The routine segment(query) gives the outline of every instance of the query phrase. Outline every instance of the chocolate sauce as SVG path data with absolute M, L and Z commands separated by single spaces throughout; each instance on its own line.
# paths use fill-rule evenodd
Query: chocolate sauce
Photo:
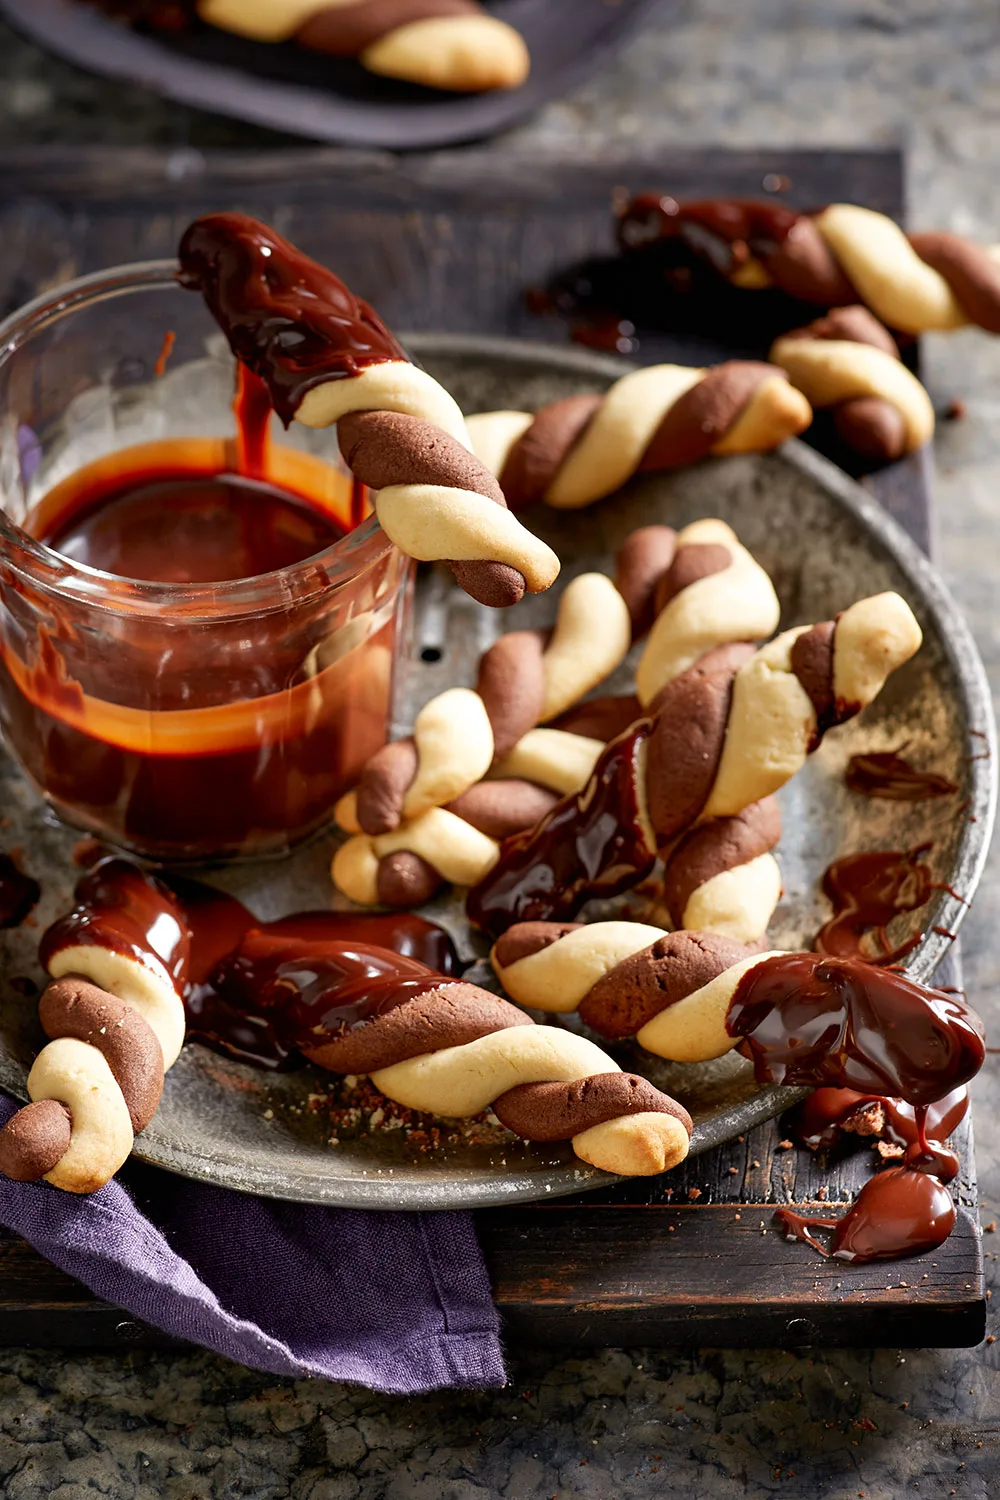
M 302 1065 L 298 1045 L 315 1043 L 317 1026 L 345 1025 L 347 1009 L 358 1000 L 340 993 L 345 982 L 345 953 L 393 952 L 397 960 L 394 972 L 413 978 L 413 972 L 455 975 L 459 959 L 446 931 L 408 912 L 369 916 L 309 910 L 260 924 L 238 899 L 192 880 L 171 876 L 170 885 L 181 904 L 192 933 L 189 982 L 185 995 L 188 1040 L 198 1041 L 226 1055 L 258 1067 L 287 1069 Z M 381 958 L 382 969 L 372 970 L 372 978 L 389 971 Z
M 216 998 L 244 1019 L 268 1023 L 278 1066 L 287 1065 L 299 1051 L 308 1054 L 327 1041 L 387 1013 L 441 983 L 441 976 L 421 962 L 358 940 L 308 942 L 302 939 L 281 938 L 266 930 L 257 929 L 247 934 L 238 948 L 217 968 L 210 981 Z M 244 1047 L 242 1060 L 270 1063 L 258 1050 L 254 1058 Z
M 21 924 L 30 913 L 40 898 L 41 890 L 39 883 L 21 870 L 10 854 L 0 852 L 0 928 L 12 928 Z
M 719 198 L 679 202 L 668 195 L 647 192 L 636 195 L 621 214 L 618 227 L 619 246 L 626 254 L 655 243 L 679 241 L 687 256 L 707 261 L 718 275 L 729 278 L 752 257 L 763 260 L 780 248 L 802 215 L 776 202 Z
M 55 955 L 68 947 L 94 945 L 148 965 L 151 957 L 163 965 L 180 994 L 188 981 L 191 946 L 191 930 L 181 906 L 167 886 L 126 859 L 113 857 L 100 861 L 76 883 L 74 909 L 45 930 L 38 953 L 43 967 L 48 968 Z
M 801 1131 L 809 1145 L 829 1145 L 839 1138 L 846 1120 L 869 1103 L 882 1108 L 884 1137 L 904 1147 L 904 1160 L 868 1181 L 843 1218 L 804 1216 L 785 1208 L 774 1216 L 786 1231 L 826 1255 L 857 1262 L 898 1258 L 931 1250 L 945 1240 L 956 1222 L 954 1204 L 945 1184 L 958 1173 L 958 1157 L 942 1144 L 967 1110 L 966 1082 L 980 1069 L 985 1056 L 980 1022 L 964 1003 L 912 983 L 903 976 L 852 960 L 781 954 L 749 971 L 739 982 L 726 1020 L 729 1033 L 742 1036 L 741 1048 L 752 1058 L 757 1081 L 820 1085 L 818 1092 L 803 1106 Z M 819 1229 L 833 1232 L 829 1248 L 816 1236 Z
M 897 751 L 871 752 L 852 756 L 848 764 L 845 780 L 849 790 L 864 796 L 897 801 L 920 802 L 954 794 L 958 789 L 955 784 L 943 776 L 933 772 L 918 770 L 900 755 L 903 745 Z
M 926 989 L 901 975 L 853 959 L 796 953 L 776 955 L 752 967 L 739 980 L 727 1013 L 726 1030 L 740 1040 L 740 1049 L 751 1059 L 758 1083 L 838 1087 L 902 1099 L 914 1105 L 931 1104 L 978 1073 L 985 1056 L 981 1022 L 962 1000 Z
M 824 1087 L 815 1090 L 797 1109 L 793 1127 L 797 1138 L 811 1150 L 826 1150 L 847 1142 L 869 1141 L 877 1137 L 909 1153 L 920 1150 L 916 1107 L 904 1100 L 841 1088 Z M 961 1085 L 926 1107 L 924 1131 L 927 1141 L 942 1143 L 951 1135 L 968 1111 L 969 1099 L 967 1086 Z M 861 1116 L 868 1106 L 878 1117 L 879 1130 L 845 1130 L 845 1126 L 852 1118 Z
M 504 840 L 498 865 L 468 894 L 467 911 L 470 921 L 496 937 L 515 922 L 537 920 L 570 920 L 591 897 L 612 897 L 648 875 L 656 859 L 643 833 L 636 793 L 639 750 L 651 732 L 651 721 L 643 718 L 610 743 L 600 757 L 583 791 L 565 797 L 533 828 Z
M 179 607 L 135 615 L 116 649 L 93 641 L 70 606 L 64 620 L 56 600 L 49 617 L 4 600 L 15 622 L 0 636 L 0 725 L 34 781 L 65 817 L 160 860 L 283 850 L 325 823 L 337 798 L 384 741 L 390 689 L 388 666 L 396 626 L 388 610 L 381 630 L 343 655 L 329 649 L 351 608 L 362 617 L 392 595 L 399 564 L 388 554 L 335 595 L 288 589 L 284 607 L 230 615 L 221 596 L 211 623 L 212 650 L 206 650 L 206 623 L 187 625 Z M 260 381 L 241 368 L 237 438 L 166 441 L 108 455 L 70 476 L 40 499 L 26 525 L 34 536 L 78 561 L 131 578 L 179 584 L 240 579 L 303 563 L 329 548 L 352 524 L 349 487 L 327 465 L 307 454 L 267 444 L 268 396 Z
M 239 213 L 222 213 L 201 218 L 188 227 L 179 245 L 180 285 L 201 293 L 237 359 L 266 382 L 274 409 L 287 427 L 305 395 L 318 384 L 359 374 L 370 365 L 408 358 L 371 306 L 354 296 L 332 272 L 313 261 L 263 223 Z
M 295 565 L 331 546 L 342 534 L 328 516 L 266 482 L 226 473 L 186 477 L 150 474 L 132 476 L 117 490 L 91 497 L 86 508 L 60 518 L 58 525 L 39 539 L 74 562 L 125 578 L 175 584 L 220 582 L 252 577 Z
M 899 1166 L 886 1169 L 870 1179 L 842 1218 L 803 1216 L 786 1207 L 778 1210 L 774 1217 L 790 1236 L 803 1241 L 824 1255 L 860 1264 L 878 1260 L 891 1260 L 932 1251 L 947 1239 L 955 1225 L 956 1209 L 950 1193 L 937 1176 L 912 1166 Z M 833 1231 L 829 1249 L 814 1233 L 820 1228 Z
M 887 926 L 898 915 L 918 909 L 928 901 L 934 888 L 929 867 L 919 859 L 931 846 L 923 845 L 909 852 L 873 851 L 843 857 L 830 865 L 823 876 L 823 891 L 833 904 L 834 914 L 818 933 L 813 944 L 817 951 L 845 958 L 855 957 L 883 965 L 898 962 L 919 940 L 919 934 L 893 950 L 887 935 Z M 863 938 L 874 929 L 883 952 L 873 955 L 865 950 Z

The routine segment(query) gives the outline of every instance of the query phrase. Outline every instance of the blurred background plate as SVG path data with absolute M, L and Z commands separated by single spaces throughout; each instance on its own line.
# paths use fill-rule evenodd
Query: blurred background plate
M 156 36 L 137 33 L 77 0 L 0 0 L 0 12 L 20 31 L 60 57 L 99 74 L 140 84 L 178 102 L 317 140 L 397 150 L 427 149 L 477 139 L 505 130 L 567 92 L 610 59 L 638 29 L 656 5 L 662 10 L 666 0 L 496 0 L 485 7 L 520 30 L 531 50 L 532 75 L 521 89 L 468 95 L 446 93 L 375 76 L 353 61 L 331 58 L 290 44 L 260 44 L 207 26 L 188 36 Z
M 928 935 L 905 961 L 909 974 L 926 981 L 951 943 L 979 877 L 991 828 L 996 770 L 988 689 L 968 630 L 934 567 L 866 492 L 805 446 L 792 442 L 777 454 L 714 460 L 671 474 L 643 476 L 597 506 L 571 514 L 542 507 L 527 513 L 527 524 L 557 548 L 565 567 L 553 591 L 524 601 L 514 617 L 481 609 L 456 588 L 445 570 L 425 572 L 418 585 L 413 648 L 399 684 L 396 732 L 405 732 L 418 706 L 447 685 L 474 683 L 476 662 L 499 629 L 551 624 L 559 588 L 583 569 L 612 570 L 614 552 L 631 529 L 657 520 L 679 526 L 706 514 L 726 519 L 772 575 L 781 600 L 783 627 L 830 617 L 858 597 L 894 587 L 912 604 L 924 631 L 924 646 L 861 717 L 833 734 L 781 795 L 785 831 L 779 853 L 786 890 L 770 932 L 775 947 L 809 947 L 827 912 L 819 877 L 833 858 L 862 850 L 933 844 L 926 857 L 938 887 L 930 904 L 892 924 L 894 943 L 922 929 Z M 167 1077 L 162 1107 L 136 1144 L 136 1156 L 168 1170 L 235 1189 L 299 1201 L 388 1209 L 439 1209 L 525 1202 L 605 1186 L 613 1179 L 576 1162 L 568 1147 L 529 1146 L 491 1127 L 440 1126 L 438 1139 L 410 1136 L 390 1106 L 372 1123 L 364 1094 L 312 1066 L 288 1074 L 265 1074 L 190 1044 Z M 23 848 L 26 867 L 44 884 L 35 924 L 3 934 L 0 1085 L 23 1097 L 26 1068 L 42 1041 L 33 1002 L 9 982 L 16 975 L 41 980 L 35 956 L 39 931 L 71 902 L 74 834 L 49 819 L 9 759 L 0 763 L 6 846 Z M 623 365 L 604 356 L 503 339 L 421 334 L 407 345 L 468 411 L 533 406 L 574 392 L 606 389 Z M 735 1138 L 785 1109 L 802 1091 L 756 1088 L 749 1065 L 734 1054 L 709 1064 L 681 1068 L 627 1046 L 610 1049 L 622 1066 L 645 1073 L 689 1108 L 696 1122 L 694 1153 Z M 239 895 L 261 919 L 330 903 L 329 834 L 283 861 L 207 873 L 207 879 Z M 919 805 L 872 801 L 848 793 L 842 772 L 851 753 L 905 742 L 916 764 L 939 771 L 958 786 L 957 796 Z M 461 899 L 449 894 L 423 909 L 451 932 L 472 979 L 495 988 L 483 941 L 469 931 Z M 613 690 L 629 689 L 634 660 L 610 679 Z

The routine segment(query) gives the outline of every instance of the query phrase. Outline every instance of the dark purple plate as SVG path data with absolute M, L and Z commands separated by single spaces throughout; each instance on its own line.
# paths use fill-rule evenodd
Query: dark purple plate
M 532 57 L 532 75 L 521 89 L 476 95 L 455 95 L 374 76 L 352 61 L 324 57 L 289 44 L 260 44 L 207 27 L 187 37 L 157 37 L 140 34 L 75 0 L 0 0 L 0 13 L 21 32 L 64 59 L 108 77 L 126 79 L 182 103 L 319 140 L 399 150 L 432 148 L 472 140 L 506 129 L 570 89 L 613 56 L 662 0 L 495 0 L 486 7 L 515 26 L 526 38 Z

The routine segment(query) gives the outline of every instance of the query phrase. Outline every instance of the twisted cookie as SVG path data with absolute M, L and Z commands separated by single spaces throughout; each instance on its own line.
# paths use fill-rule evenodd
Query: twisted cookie
M 562 799 L 533 830 L 508 840 L 492 871 L 470 893 L 467 910 L 473 923 L 496 935 L 515 921 L 569 919 L 591 897 L 616 895 L 650 874 L 658 851 L 698 821 L 734 816 L 777 790 L 797 772 L 828 729 L 853 717 L 878 694 L 888 675 L 917 651 L 922 636 L 910 609 L 898 595 L 887 593 L 858 602 L 832 621 L 787 631 L 755 653 L 749 646 L 730 645 L 709 653 L 660 691 L 653 717 L 639 721 L 606 748 L 581 794 Z
M 781 873 L 773 852 L 781 836 L 781 815 L 775 798 L 768 796 L 732 816 L 711 818 L 686 831 L 669 849 L 660 851 L 663 859 L 662 894 L 669 919 L 673 928 L 715 933 L 748 946 L 762 941 L 782 892 Z
M 833 204 L 814 214 L 803 214 L 776 203 L 718 199 L 678 202 L 667 195 L 641 194 L 630 203 L 620 218 L 619 239 L 624 251 L 644 253 L 673 240 L 699 262 L 733 284 L 749 290 L 774 287 L 789 296 L 825 308 L 862 303 L 887 327 L 911 334 L 950 329 L 973 323 L 992 333 L 1000 333 L 1000 246 L 984 247 L 947 231 L 905 234 L 888 216 L 850 204 Z
M 758 1082 L 850 1088 L 930 1104 L 975 1075 L 984 1060 L 982 1022 L 962 1000 L 928 990 L 899 975 L 854 959 L 833 959 L 814 953 L 766 953 L 747 956 L 745 949 L 713 935 L 687 932 L 649 937 L 650 928 L 628 931 L 634 924 L 615 922 L 590 925 L 529 923 L 512 928 L 494 947 L 493 963 L 505 986 L 524 1003 L 549 1009 L 578 1009 L 581 1019 L 601 1036 L 617 1040 L 633 1036 L 649 1052 L 681 1063 L 715 1059 L 737 1046 L 753 1060 Z
M 592 1042 L 558 1028 L 539 1026 L 506 1001 L 471 984 L 446 977 L 414 959 L 356 942 L 327 943 L 321 966 L 284 963 L 276 975 L 284 1004 L 307 991 L 308 1028 L 298 1043 L 312 1062 L 339 1074 L 368 1074 L 377 1089 L 404 1107 L 451 1118 L 474 1116 L 491 1106 L 503 1124 L 530 1141 L 570 1140 L 577 1156 L 595 1166 L 615 1173 L 646 1174 L 663 1171 L 687 1156 L 692 1121 L 683 1108 L 640 1077 L 620 1072 L 614 1061 Z M 248 986 L 267 998 L 254 976 L 254 953 L 249 943 L 234 952 L 215 978 L 221 995 L 234 980 L 237 997 Z M 273 983 L 276 974 L 266 961 L 261 978 Z
M 771 635 L 778 623 L 781 608 L 769 577 L 722 520 L 704 519 L 687 526 L 677 536 L 667 527 L 651 526 L 632 533 L 619 553 L 617 582 L 630 608 L 636 635 L 645 627 L 650 631 L 636 674 L 637 697 L 644 708 L 653 704 L 662 687 L 692 667 L 709 652 L 730 643 L 751 642 Z
M 313 428 L 337 423 L 341 452 L 357 480 L 378 492 L 374 506 L 383 529 L 400 550 L 419 561 L 447 560 L 460 584 L 475 600 L 502 607 L 549 587 L 559 572 L 558 558 L 512 516 L 494 478 L 470 452 L 465 424 L 457 405 L 436 381 L 412 363 L 374 311 L 346 288 L 333 273 L 312 261 L 266 226 L 241 214 L 218 214 L 195 221 L 180 243 L 180 285 L 201 292 L 237 358 L 265 382 L 275 410 L 287 426 L 294 418 Z
M 760 362 L 730 361 L 708 370 L 669 365 L 646 367 L 623 376 L 603 395 L 578 395 L 553 402 L 534 414 L 504 411 L 471 416 L 467 425 L 475 453 L 498 479 L 508 503 L 514 510 L 542 500 L 556 508 L 581 508 L 615 491 L 634 474 L 678 467 L 708 456 L 771 450 L 809 424 L 812 414 L 806 399 L 789 384 L 782 370 Z
M 20 1110 L 0 1132 L 0 1173 L 19 1181 L 44 1180 L 69 1192 L 89 1193 L 104 1185 L 129 1157 L 135 1135 L 147 1125 L 159 1105 L 165 1070 L 172 1066 L 184 1041 L 185 1019 L 181 993 L 189 959 L 191 934 L 180 908 L 166 888 L 123 860 L 103 860 L 76 885 L 76 908 L 46 931 L 39 954 L 52 979 L 39 1001 L 39 1019 L 50 1040 L 37 1057 L 26 1082 L 31 1103 Z
M 832 408 L 834 425 L 841 438 L 865 459 L 888 463 L 924 445 L 934 434 L 934 414 L 930 399 L 921 384 L 900 361 L 897 345 L 889 332 L 862 306 L 836 308 L 827 315 L 776 340 L 769 358 L 786 370 L 792 383 L 805 394 L 814 409 Z
M 330 872 L 336 888 L 358 904 L 410 908 L 429 900 L 443 884 L 474 885 L 487 875 L 499 857 L 501 840 L 533 826 L 557 803 L 559 793 L 584 785 L 604 744 L 569 732 L 539 729 L 524 736 L 505 764 L 505 774 L 474 784 L 446 806 L 434 808 L 384 834 L 373 836 L 361 831 L 354 792 L 341 800 L 335 812 L 339 826 L 352 836 L 335 851 Z
M 449 804 L 482 779 L 496 759 L 500 776 L 523 777 L 549 786 L 554 772 L 560 792 L 566 770 L 565 751 L 572 756 L 577 747 L 556 741 L 558 755 L 553 757 L 551 736 L 527 736 L 534 726 L 560 715 L 620 664 L 630 645 L 629 619 L 625 603 L 612 582 L 599 573 L 586 573 L 570 581 L 560 597 L 556 624 L 550 638 L 537 631 L 512 632 L 499 638 L 480 661 L 477 692 L 459 688 L 447 690 L 425 706 L 417 716 L 413 735 L 383 747 L 367 762 L 358 781 L 354 818 L 362 832 L 378 837 L 434 808 Z M 553 772 L 545 774 L 546 745 Z M 580 784 L 572 774 L 570 785 Z

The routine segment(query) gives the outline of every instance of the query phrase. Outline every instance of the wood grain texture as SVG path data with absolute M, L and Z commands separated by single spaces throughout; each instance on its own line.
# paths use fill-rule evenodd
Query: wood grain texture
M 0 155 L 0 311 L 12 310 L 43 286 L 112 263 L 171 255 L 181 230 L 195 213 L 234 207 L 267 218 L 311 253 L 326 258 L 356 291 L 374 301 L 391 326 L 566 339 L 563 325 L 528 314 L 523 293 L 569 263 L 611 247 L 611 193 L 659 186 L 681 196 L 718 194 L 763 195 L 765 177 L 788 180 L 784 199 L 805 208 L 843 197 L 901 216 L 903 184 L 899 153 L 683 151 L 663 158 L 519 162 L 478 151 L 401 162 L 377 153 L 285 152 L 265 154 L 41 149 Z M 660 1179 L 640 1180 L 572 1201 L 479 1214 L 480 1233 L 510 1338 L 528 1343 L 797 1346 L 810 1343 L 972 1345 L 983 1336 L 985 1305 L 970 1122 L 956 1136 L 962 1160 L 959 1225 L 946 1246 L 929 1258 L 853 1269 L 783 1241 L 770 1220 L 782 1202 L 846 1205 L 869 1174 L 866 1148 L 828 1166 L 783 1145 L 783 1126 L 774 1121 Z M 18 1241 L 0 1241 L 0 1342 L 47 1344 L 159 1343 L 163 1338 L 96 1300 Z M 930 458 L 923 452 L 865 482 L 925 549 L 931 541 Z M 698 340 L 660 336 L 643 344 L 641 358 L 702 363 L 734 353 Z M 954 953 L 939 972 L 941 984 L 961 984 Z

